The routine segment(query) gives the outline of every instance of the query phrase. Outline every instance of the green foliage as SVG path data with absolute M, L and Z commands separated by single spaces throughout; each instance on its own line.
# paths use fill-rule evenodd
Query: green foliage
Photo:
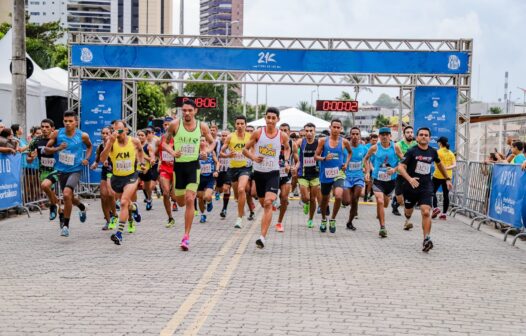
M 371 92 L 373 91 L 369 88 L 362 85 L 367 81 L 367 77 L 362 75 L 350 75 L 345 78 L 345 81 L 352 85 L 353 85 L 353 90 L 355 94 L 354 99 L 352 99 L 349 93 L 344 91 L 343 91 L 341 96 L 340 99 L 354 100 L 358 101 L 359 93 L 363 91 L 364 92 Z
M 499 107 L 491 107 L 489 110 L 490 113 L 493 114 L 501 114 L 503 112 L 501 108 Z
M 299 101 L 297 105 L 297 109 L 298 109 L 304 112 L 309 113 L 311 112 L 311 108 L 312 108 L 310 104 L 306 101 Z
M 398 106 L 397 102 L 391 97 L 385 93 L 382 93 L 378 98 L 373 104 L 373 105 L 386 108 L 394 108 Z
M 147 119 L 150 114 L 156 117 L 162 117 L 165 115 L 167 106 L 166 107 L 165 97 L 161 88 L 160 85 L 154 84 L 147 82 L 139 82 L 137 85 L 137 111 L 138 115 L 137 120 L 137 129 L 145 128 L 147 125 Z
M 374 123 L 375 128 L 379 129 L 379 128 L 387 126 L 391 123 L 390 122 L 389 118 L 386 117 L 382 115 L 378 115 L 375 120 L 375 125 Z

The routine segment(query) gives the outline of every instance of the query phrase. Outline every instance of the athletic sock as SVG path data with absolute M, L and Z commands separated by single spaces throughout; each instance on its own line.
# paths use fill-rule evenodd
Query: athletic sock
M 119 221 L 118 231 L 121 232 L 125 231 L 124 230 L 124 228 L 126 224 L 125 222 L 121 222 Z
M 264 238 L 261 234 L 259 239 L 264 243 L 262 244 L 265 244 L 265 236 Z
M 63 226 L 69 227 L 69 224 L 70 218 L 64 218 L 63 221 Z
M 86 211 L 84 210 L 86 209 L 84 204 L 83 203 L 79 203 L 77 207 L 82 211 Z
M 224 194 L 223 197 L 223 210 L 226 210 L 228 206 L 230 195 L 231 194 Z

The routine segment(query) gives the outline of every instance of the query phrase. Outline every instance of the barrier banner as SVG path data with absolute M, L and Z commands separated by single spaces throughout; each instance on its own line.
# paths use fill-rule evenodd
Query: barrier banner
M 92 80 L 83 80 L 81 86 L 81 112 L 80 116 L 81 122 L 81 130 L 88 134 L 93 144 L 93 151 L 90 160 L 90 164 L 94 162 L 96 150 L 101 142 L 101 131 L 105 126 L 109 126 L 113 120 L 122 119 L 122 82 L 109 80 L 108 81 Z M 94 170 L 90 170 L 90 183 L 100 184 L 101 167 Z
M 16 207 L 22 205 L 21 178 L 21 154 L 0 154 L 0 210 Z
M 438 148 L 437 140 L 442 136 L 448 137 L 451 151 L 455 152 L 456 139 L 457 107 L 457 89 L 454 87 L 416 87 L 414 93 L 414 120 L 415 138 L 416 132 L 420 127 L 428 127 L 431 131 L 431 138 L 430 147 Z
M 522 214 L 524 210 L 524 185 L 526 185 L 526 173 L 522 171 L 520 165 L 500 164 L 495 164 L 493 168 L 489 202 L 488 213 L 488 217 L 519 228 L 523 225 Z

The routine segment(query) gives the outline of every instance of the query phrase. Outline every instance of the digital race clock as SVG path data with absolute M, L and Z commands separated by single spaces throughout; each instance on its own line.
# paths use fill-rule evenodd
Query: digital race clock
M 184 102 L 190 99 L 194 101 L 198 109 L 199 108 L 217 108 L 217 100 L 216 98 L 208 97 L 176 97 L 175 102 L 175 106 L 178 107 L 183 107 L 181 106 L 185 103 Z
M 319 111 L 344 112 L 358 112 L 358 101 L 328 100 L 316 100 L 316 110 Z

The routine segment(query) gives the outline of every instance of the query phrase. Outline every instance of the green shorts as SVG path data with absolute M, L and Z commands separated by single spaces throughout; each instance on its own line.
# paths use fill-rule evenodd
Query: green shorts
M 318 177 L 310 178 L 305 178 L 301 177 L 299 178 L 298 179 L 298 183 L 300 186 L 307 187 L 315 187 L 320 185 L 320 182 Z
M 40 182 L 42 182 L 46 179 L 51 181 L 53 185 L 58 182 L 58 173 L 56 170 L 50 171 L 45 170 L 41 170 L 40 173 Z

